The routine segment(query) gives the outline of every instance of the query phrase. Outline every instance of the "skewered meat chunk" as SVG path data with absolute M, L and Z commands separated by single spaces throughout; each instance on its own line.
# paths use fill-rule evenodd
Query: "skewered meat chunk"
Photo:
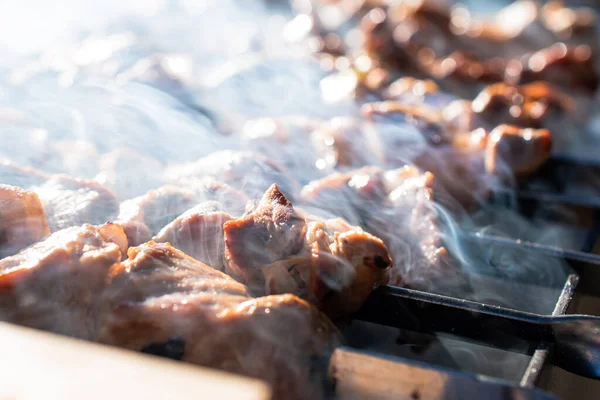
M 1 162 L 0 167 L 0 183 L 21 187 L 25 189 L 34 191 L 42 201 L 50 229 L 52 232 L 73 226 L 77 226 L 84 223 L 99 224 L 109 221 L 116 216 L 118 209 L 118 204 L 113 193 L 100 184 L 94 181 L 72 178 L 65 175 L 48 175 L 40 171 L 29 168 L 24 168 L 9 162 Z
M 43 207 L 37 195 L 34 193 L 17 187 L 5 185 L 0 185 L 0 259 L 13 254 L 30 245 L 37 242 L 50 233 Z
M 331 232 L 323 222 L 306 220 L 304 215 L 296 210 L 274 184 L 265 194 L 254 210 L 240 219 L 228 221 L 224 225 L 226 259 L 228 263 L 226 270 L 249 286 L 254 293 L 293 293 L 307 299 L 326 312 L 329 317 L 337 319 L 357 310 L 375 286 L 385 281 L 385 271 L 392 262 L 385 246 L 381 240 L 357 228 L 343 232 Z
M 252 298 L 245 287 L 228 276 L 209 267 L 167 244 L 149 242 L 139 247 L 129 249 L 129 259 L 111 269 L 109 286 L 102 297 L 103 311 L 99 320 L 99 342 L 175 358 L 205 366 L 262 379 L 274 387 L 274 398 L 306 399 L 322 398 L 324 392 L 320 381 L 326 372 L 319 367 L 339 341 L 338 331 L 325 317 L 304 301 L 290 294 Z
M 62 229 L 87 223 L 94 224 L 101 224 L 111 220 L 117 215 L 119 205 L 113 193 L 97 182 L 89 180 L 76 179 L 63 175 L 54 175 L 41 185 L 32 188 L 43 202 L 51 231 L 57 231 Z
M 394 285 L 405 285 L 424 290 L 439 290 L 440 287 L 451 288 L 455 282 L 458 271 L 450 265 L 451 260 L 443 240 L 444 236 L 439 223 L 435 195 L 441 192 L 436 186 L 435 176 L 429 172 L 422 172 L 414 166 L 407 166 L 402 168 L 386 172 L 386 181 L 388 182 L 389 192 L 383 205 L 370 214 L 365 228 L 385 241 L 394 260 L 394 267 L 389 272 L 389 284 Z
M 315 165 L 317 158 L 312 149 L 310 134 L 320 126 L 322 121 L 305 118 L 287 117 L 289 118 L 263 118 L 247 121 L 244 125 L 242 131 L 242 142 L 245 147 L 266 156 L 282 165 L 289 171 L 297 171 L 302 178 L 310 180 L 316 171 Z
M 311 221 L 307 226 L 304 251 L 290 260 L 272 264 L 271 269 L 277 269 L 294 261 L 294 268 L 287 272 L 292 272 L 297 285 L 302 288 L 306 287 L 308 299 L 333 320 L 340 320 L 357 311 L 375 287 L 387 282 L 387 272 L 393 261 L 383 241 L 359 228 L 348 224 L 344 226 L 338 221 Z M 279 273 L 276 279 L 270 282 L 278 287 L 270 291 L 277 292 L 285 290 L 280 284 L 284 281 Z M 334 227 L 343 228 L 339 232 Z
M 78 227 L 72 227 L 56 232 L 45 239 L 13 256 L 0 260 L 0 320 L 7 321 L 80 338 L 95 339 L 95 305 L 105 284 L 106 274 L 112 265 L 120 262 L 127 248 L 127 240 L 121 228 L 113 223 L 97 227 L 88 224 Z
M 234 188 L 243 192 L 251 198 L 258 198 L 272 183 L 277 183 L 286 194 L 291 196 L 295 193 L 297 184 L 288 175 L 282 166 L 263 155 L 253 152 L 233 151 L 227 150 L 213 153 L 195 162 L 171 167 L 166 172 L 166 177 L 168 181 L 178 185 L 194 185 L 206 178 L 211 178 L 227 184 Z
M 187 187 L 194 192 L 198 203 L 209 201 L 214 201 L 219 203 L 224 211 L 234 216 L 238 216 L 244 213 L 249 199 L 245 194 L 229 185 L 220 181 L 210 178 L 205 178 Z
M 548 130 L 542 129 L 521 129 L 514 126 L 506 125 L 501 125 L 490 132 L 485 151 L 485 165 L 487 173 L 507 175 L 506 169 L 509 177 L 522 178 L 530 174 L 543 164 L 549 157 L 552 146 L 552 138 Z
M 481 116 L 488 126 L 496 126 L 504 123 L 508 123 L 526 127 L 543 127 L 546 123 L 545 119 L 550 115 L 570 113 L 574 111 L 575 103 L 571 97 L 561 92 L 551 85 L 544 82 L 536 82 L 529 84 L 517 86 L 499 83 L 486 86 L 472 102 L 471 107 L 474 112 Z
M 577 89 L 594 93 L 599 85 L 599 79 L 594 66 L 594 61 L 590 47 L 586 45 L 568 46 L 563 43 L 557 43 L 551 46 L 533 53 L 525 59 L 521 73 L 517 77 L 519 83 L 526 83 L 536 81 L 548 81 L 567 90 Z
M 151 190 L 139 197 L 122 202 L 116 222 L 123 226 L 131 245 L 138 245 L 151 239 L 152 236 L 158 234 L 161 229 L 170 223 L 187 210 L 202 202 L 215 201 L 219 203 L 223 211 L 235 215 L 243 214 L 248 199 L 244 194 L 228 185 L 210 178 L 205 178 L 191 183 L 184 189 L 174 186 L 168 185 L 155 190 Z
M 196 204 L 196 196 L 192 191 L 183 189 L 173 186 L 165 186 L 155 190 L 152 190 L 141 196 L 121 203 L 119 214 L 115 222 L 122 225 L 127 236 L 130 244 L 135 246 L 147 241 L 163 227 L 171 222 L 182 213 Z
M 376 167 L 369 166 L 347 173 L 334 173 L 322 179 L 310 183 L 301 190 L 301 200 L 316 209 L 326 211 L 347 221 L 352 224 L 360 225 L 373 208 L 382 201 L 386 194 L 385 184 L 383 180 L 383 171 Z
M 317 208 L 324 208 L 330 213 L 340 215 L 340 209 L 353 215 L 366 230 L 382 240 L 389 250 L 394 263 L 389 272 L 390 285 L 408 285 L 423 289 L 430 289 L 455 272 L 453 268 L 447 268 L 448 256 L 442 240 L 443 236 L 437 221 L 437 214 L 434 203 L 434 177 L 430 172 L 422 173 L 414 166 L 406 166 L 400 169 L 385 171 L 375 167 L 367 167 L 343 174 L 339 173 L 308 185 L 302 190 L 302 199 Z M 343 227 L 337 222 L 336 227 Z
M 210 201 L 199 204 L 185 212 L 160 230 L 153 240 L 157 242 L 167 242 L 198 260 L 220 271 L 225 270 L 224 249 L 224 237 L 223 224 L 232 219 L 231 215 L 224 211 L 221 203 Z
M 271 264 L 276 261 L 287 258 L 299 252 L 303 244 L 303 236 L 306 228 L 304 219 L 296 212 L 291 203 L 281 192 L 275 183 L 265 193 L 253 211 L 236 220 L 229 221 L 224 224 L 225 244 L 226 248 L 225 254 L 228 264 L 226 271 L 231 275 L 249 285 L 250 289 L 257 293 L 265 292 L 265 281 L 261 271 L 262 266 Z

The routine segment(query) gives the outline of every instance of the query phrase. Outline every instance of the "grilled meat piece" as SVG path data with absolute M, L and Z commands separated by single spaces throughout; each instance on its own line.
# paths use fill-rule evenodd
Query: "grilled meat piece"
M 265 281 L 261 270 L 262 266 L 271 264 L 276 261 L 287 258 L 299 252 L 303 245 L 303 237 L 305 230 L 305 220 L 296 212 L 291 203 L 281 192 L 275 183 L 264 194 L 254 210 L 238 219 L 229 221 L 224 224 L 225 250 L 225 256 L 228 264 L 226 271 L 237 279 L 249 285 L 250 289 L 260 294 L 265 291 Z
M 109 221 L 116 216 L 118 209 L 118 204 L 113 193 L 97 182 L 89 180 L 72 178 L 65 175 L 49 175 L 37 170 L 29 168 L 24 168 L 9 162 L 1 162 L 0 167 L 0 183 L 21 187 L 35 192 L 43 204 L 51 232 L 74 226 L 78 226 L 84 223 L 99 224 Z
M 563 43 L 556 43 L 556 44 L 538 51 L 526 57 L 524 61 L 522 70 L 517 77 L 517 82 L 522 84 L 537 81 L 546 81 L 558 86 L 566 90 L 572 90 L 574 89 L 594 93 L 598 87 L 599 82 L 599 78 L 594 65 L 594 60 L 591 48 L 586 45 L 568 46 Z
M 17 187 L 5 185 L 0 185 L 0 259 L 14 254 L 20 250 L 32 244 L 37 242 L 50 233 L 43 207 L 37 195 L 34 193 Z
M 385 272 L 392 262 L 385 246 L 381 240 L 355 227 L 340 232 L 328 229 L 324 221 L 309 217 L 295 209 L 274 184 L 265 194 L 255 209 L 250 213 L 239 219 L 226 222 L 224 226 L 227 265 L 226 270 L 249 286 L 254 293 L 293 293 L 307 299 L 316 305 L 332 318 L 337 319 L 356 311 L 376 285 L 385 282 Z
M 262 118 L 247 121 L 244 125 L 241 134 L 241 139 L 244 147 L 268 157 L 283 166 L 289 171 L 293 171 L 303 179 L 311 180 L 318 171 L 315 167 L 318 157 L 313 150 L 313 145 L 311 141 L 311 133 L 317 129 L 324 122 L 307 118 L 293 117 L 285 118 Z
M 570 113 L 574 111 L 575 105 L 575 100 L 546 82 L 534 82 L 534 83 L 518 86 L 501 83 L 486 86 L 472 102 L 471 107 L 474 112 L 478 114 L 488 127 L 508 123 L 526 127 L 539 128 L 547 125 L 546 119 L 551 115 Z
M 119 205 L 114 194 L 100 184 L 94 181 L 71 178 L 65 175 L 53 175 L 44 184 L 30 188 L 37 193 L 44 206 L 51 231 L 55 232 L 62 229 L 87 223 L 94 224 L 101 224 L 111 220 L 117 215 Z
M 273 386 L 274 398 L 309 399 L 324 397 L 320 379 L 324 379 L 326 361 L 329 354 L 339 342 L 339 334 L 334 326 L 321 314 L 304 301 L 290 294 L 252 298 L 245 287 L 228 276 L 209 267 L 167 244 L 151 242 L 129 250 L 129 259 L 111 269 L 109 285 L 102 297 L 103 311 L 98 322 L 99 331 L 98 338 L 99 342 L 183 360 L 196 364 L 262 379 Z
M 220 203 L 208 200 L 188 210 L 160 230 L 153 240 L 157 242 L 167 242 L 198 260 L 220 271 L 225 271 L 224 248 L 225 250 L 223 224 L 234 217 L 224 211 Z
M 367 167 L 343 174 L 339 173 L 307 185 L 302 192 L 302 199 L 312 205 L 313 209 L 324 208 L 328 214 L 349 214 L 370 233 L 383 240 L 393 259 L 393 267 L 389 270 L 390 283 L 396 285 L 407 285 L 423 289 L 430 289 L 437 284 L 441 286 L 446 277 L 456 273 L 455 269 L 446 267 L 449 262 L 447 252 L 442 241 L 443 235 L 437 221 L 437 213 L 434 202 L 434 179 L 431 173 L 423 173 L 413 166 L 406 166 L 398 169 L 386 171 L 375 167 Z M 344 227 L 337 222 L 338 229 Z
M 549 157 L 552 146 L 552 138 L 548 130 L 542 129 L 530 129 L 532 128 L 521 129 L 517 127 L 508 125 L 501 125 L 490 132 L 485 151 L 485 165 L 487 173 L 508 175 L 509 178 L 514 177 L 521 179 L 529 175 L 542 165 Z
M 235 189 L 243 192 L 251 198 L 258 198 L 274 183 L 278 184 L 283 192 L 290 196 L 294 195 L 297 185 L 287 173 L 282 166 L 265 156 L 258 153 L 226 150 L 213 153 L 193 163 L 172 166 L 166 170 L 166 177 L 168 181 L 178 185 L 194 185 L 206 178 L 211 178 L 227 184 Z
M 334 173 L 322 179 L 310 183 L 301 190 L 301 200 L 313 209 L 326 211 L 332 215 L 340 217 L 355 225 L 361 225 L 367 216 L 386 196 L 386 190 L 383 178 L 383 172 L 379 167 L 368 166 L 346 173 Z
M 147 241 L 163 227 L 168 224 L 185 211 L 195 205 L 197 200 L 195 195 L 192 191 L 183 189 L 173 186 L 165 186 L 158 189 L 149 191 L 145 194 L 136 198 L 121 203 L 119 214 L 115 222 L 122 225 L 131 245 L 135 246 Z
M 84 339 L 95 339 L 95 306 L 104 287 L 107 272 L 112 265 L 120 262 L 127 249 L 127 240 L 122 229 L 118 225 L 108 224 L 97 227 L 86 224 L 82 226 L 68 228 L 54 233 L 44 240 L 12 256 L 0 260 L 0 320 L 7 321 Z

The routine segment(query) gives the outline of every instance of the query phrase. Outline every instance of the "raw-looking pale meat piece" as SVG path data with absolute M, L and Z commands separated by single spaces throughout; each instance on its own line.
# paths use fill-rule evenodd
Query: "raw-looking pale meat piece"
M 213 178 L 245 193 L 249 198 L 259 198 L 273 183 L 277 183 L 285 194 L 292 197 L 297 191 L 297 184 L 286 171 L 283 166 L 263 155 L 255 152 L 225 150 L 213 153 L 192 163 L 177 165 L 168 168 L 165 174 L 167 181 L 175 185 L 194 185 L 206 178 Z
M 107 224 L 98 227 L 86 224 L 82 226 L 68 228 L 54 233 L 47 238 L 12 256 L 0 260 L 0 320 L 15 323 L 83 339 L 94 339 L 96 326 L 95 322 L 96 304 L 104 287 L 108 269 L 115 264 L 119 263 L 127 250 L 127 240 L 121 227 L 115 224 Z
M 53 232 L 72 226 L 78 226 L 84 223 L 99 224 L 112 220 L 117 214 L 118 203 L 114 194 L 96 181 L 72 178 L 65 175 L 49 175 L 35 169 L 22 167 L 6 161 L 0 163 L 0 183 L 15 186 L 34 191 L 42 202 L 50 229 Z
M 33 192 L 22 189 L 18 187 L 0 184 L 0 259 L 14 254 L 26 247 L 39 241 L 50 233 L 43 207 L 37 195 Z
M 96 181 L 71 178 L 65 175 L 53 175 L 41 185 L 32 187 L 31 190 L 35 191 L 44 205 L 49 225 L 52 232 L 86 223 L 95 224 L 101 224 L 112 220 L 117 214 L 119 205 L 114 194 Z
M 375 167 L 366 167 L 346 173 L 338 173 L 307 185 L 302 191 L 302 199 L 314 209 L 323 209 L 330 215 L 338 215 L 342 217 L 353 216 L 366 231 L 383 240 L 391 255 L 393 266 L 389 271 L 389 283 L 393 285 L 405 285 L 422 289 L 430 288 L 456 272 L 455 268 L 448 267 L 449 257 L 443 242 L 443 234 L 437 220 L 437 211 L 434 199 L 434 175 L 428 172 L 422 172 L 414 166 L 407 166 L 393 170 L 385 170 Z M 328 224 L 343 228 L 343 224 L 329 220 Z
M 153 240 L 157 242 L 169 242 L 175 247 L 198 260 L 220 271 L 225 271 L 223 224 L 234 218 L 223 210 L 223 206 L 219 203 L 214 201 L 206 201 L 188 210 L 160 230 Z
M 145 194 L 136 198 L 125 201 L 121 203 L 118 217 L 115 222 L 123 226 L 124 230 L 127 235 L 130 245 L 135 246 L 150 240 L 152 236 L 182 213 L 196 204 L 196 194 L 192 191 L 173 186 L 165 186 L 158 189 L 149 191 Z
M 273 184 L 253 210 L 241 218 L 224 223 L 226 269 L 230 274 L 248 285 L 254 293 L 293 293 L 309 300 L 333 319 L 342 318 L 357 310 L 377 284 L 385 283 L 386 269 L 393 263 L 386 247 L 380 239 L 356 227 L 342 232 L 329 230 L 325 223 L 317 219 L 305 219 L 306 214 L 295 209 L 290 201 Z
M 188 256 L 168 244 L 150 242 L 129 250 L 129 259 L 111 268 L 108 286 L 101 299 L 103 308 L 98 323 L 99 333 L 97 338 L 99 342 L 189 362 L 261 379 L 273 386 L 275 399 L 318 399 L 324 396 L 322 382 L 325 377 L 328 355 L 340 341 L 338 331 L 329 320 L 306 302 L 291 294 L 275 295 L 256 298 L 251 298 L 245 286 L 226 275 Z

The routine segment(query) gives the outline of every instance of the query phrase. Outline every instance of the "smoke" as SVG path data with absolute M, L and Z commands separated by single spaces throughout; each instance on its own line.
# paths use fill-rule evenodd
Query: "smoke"
M 359 79 L 341 62 L 331 65 L 309 57 L 310 47 L 301 40 L 310 33 L 306 18 L 289 23 L 294 17 L 289 10 L 263 2 L 223 1 L 146 1 L 74 2 L 50 9 L 43 3 L 31 0 L 7 7 L 10 22 L 0 28 L 3 59 L 0 99 L 0 156 L 21 165 L 98 181 L 113 190 L 120 201 L 140 196 L 167 183 L 192 186 L 207 177 L 224 181 L 255 199 L 274 182 L 303 209 L 324 217 L 342 216 L 368 230 L 370 224 L 387 235 L 388 245 L 407 274 L 418 277 L 422 269 L 421 288 L 521 308 L 545 310 L 551 302 L 540 294 L 524 294 L 521 286 L 485 280 L 492 273 L 499 281 L 535 277 L 531 282 L 557 289 L 568 272 L 560 260 L 547 261 L 530 252 L 508 251 L 464 241 L 460 232 L 467 231 L 566 247 L 565 239 L 578 237 L 561 227 L 523 219 L 516 212 L 489 208 L 468 214 L 454 199 L 457 194 L 473 194 L 475 185 L 491 185 L 488 177 L 476 172 L 472 183 L 455 178 L 446 161 L 465 162 L 457 156 L 434 152 L 423 158 L 436 134 L 404 116 L 391 119 L 377 118 L 367 121 L 360 116 L 360 100 L 353 98 Z M 433 168 L 435 179 L 457 189 L 454 193 L 438 192 L 416 216 L 411 210 L 425 201 L 403 203 L 405 214 L 369 198 L 358 207 L 346 190 L 330 192 L 323 205 L 305 200 L 301 188 L 317 180 L 372 164 L 389 171 L 416 161 Z M 434 230 L 454 263 L 442 274 L 426 274 L 428 229 Z M 442 94 L 433 97 L 414 96 L 413 101 L 439 106 L 449 103 L 453 97 Z M 31 18 L 18 18 L 27 9 L 35 9 Z M 473 164 L 471 174 L 484 166 Z M 481 202 L 484 194 L 476 193 L 476 201 Z

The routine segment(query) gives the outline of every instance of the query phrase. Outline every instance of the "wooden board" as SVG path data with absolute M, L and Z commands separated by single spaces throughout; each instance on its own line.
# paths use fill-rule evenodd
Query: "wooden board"
M 36 400 L 40 399 L 89 400 L 142 399 L 146 400 L 171 399 L 183 400 L 190 399 L 219 399 L 265 400 L 270 398 L 270 389 L 263 382 L 200 367 L 72 339 L 0 322 L 0 400 Z

